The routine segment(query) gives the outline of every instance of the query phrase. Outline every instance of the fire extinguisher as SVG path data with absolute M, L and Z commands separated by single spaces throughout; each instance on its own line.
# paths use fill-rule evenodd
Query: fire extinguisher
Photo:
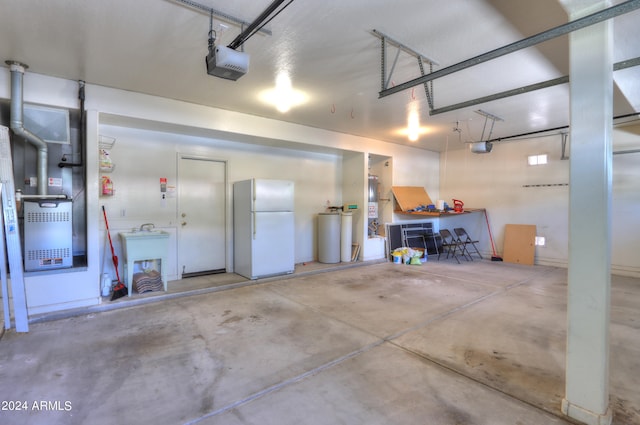
M 454 212 L 458 213 L 462 213 L 464 204 L 461 200 L 453 199 L 454 205 Z

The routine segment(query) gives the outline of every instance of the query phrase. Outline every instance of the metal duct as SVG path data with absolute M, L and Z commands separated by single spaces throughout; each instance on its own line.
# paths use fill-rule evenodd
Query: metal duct
M 37 150 L 37 191 L 38 195 L 47 195 L 48 155 L 48 147 L 46 142 L 23 127 L 23 75 L 28 66 L 19 62 L 13 61 L 5 61 L 9 66 L 11 74 L 11 94 L 10 127 L 13 132 L 18 136 L 22 137 L 35 146 Z

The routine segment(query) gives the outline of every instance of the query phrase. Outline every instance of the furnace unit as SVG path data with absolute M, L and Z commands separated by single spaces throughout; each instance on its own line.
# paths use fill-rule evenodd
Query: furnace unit
M 68 199 L 24 199 L 23 203 L 24 211 L 24 255 L 25 271 L 37 271 L 61 268 L 68 268 L 73 266 L 72 240 L 72 201 Z

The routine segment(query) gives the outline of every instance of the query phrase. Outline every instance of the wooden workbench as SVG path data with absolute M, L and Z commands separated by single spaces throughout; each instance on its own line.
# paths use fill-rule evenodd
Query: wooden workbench
M 475 212 L 480 212 L 484 211 L 484 208 L 469 208 L 465 209 L 460 213 L 451 211 L 449 212 L 411 211 L 419 207 L 433 204 L 433 202 L 423 187 L 409 186 L 392 186 L 392 192 L 397 204 L 400 208 L 400 210 L 395 210 L 393 213 L 421 217 L 446 217 Z
M 479 212 L 483 212 L 486 210 L 483 208 L 465 208 L 461 213 L 453 212 L 433 212 L 423 211 L 407 212 L 399 210 L 394 211 L 394 213 L 398 214 L 414 216 L 427 217 L 447 217 L 458 216 L 471 213 Z

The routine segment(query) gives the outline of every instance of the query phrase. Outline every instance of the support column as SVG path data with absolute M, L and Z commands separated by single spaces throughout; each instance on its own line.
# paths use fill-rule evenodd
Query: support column
M 571 93 L 569 249 L 567 351 L 566 356 L 566 393 L 562 403 L 563 414 L 590 425 L 611 425 L 612 415 L 609 400 L 609 337 L 611 276 L 610 278 L 612 155 L 613 74 L 612 20 L 574 31 L 570 36 L 570 89 Z M 606 7 L 608 2 L 603 0 L 585 1 L 569 1 L 568 6 L 572 20 Z M 581 10 L 571 10 L 573 3 Z

